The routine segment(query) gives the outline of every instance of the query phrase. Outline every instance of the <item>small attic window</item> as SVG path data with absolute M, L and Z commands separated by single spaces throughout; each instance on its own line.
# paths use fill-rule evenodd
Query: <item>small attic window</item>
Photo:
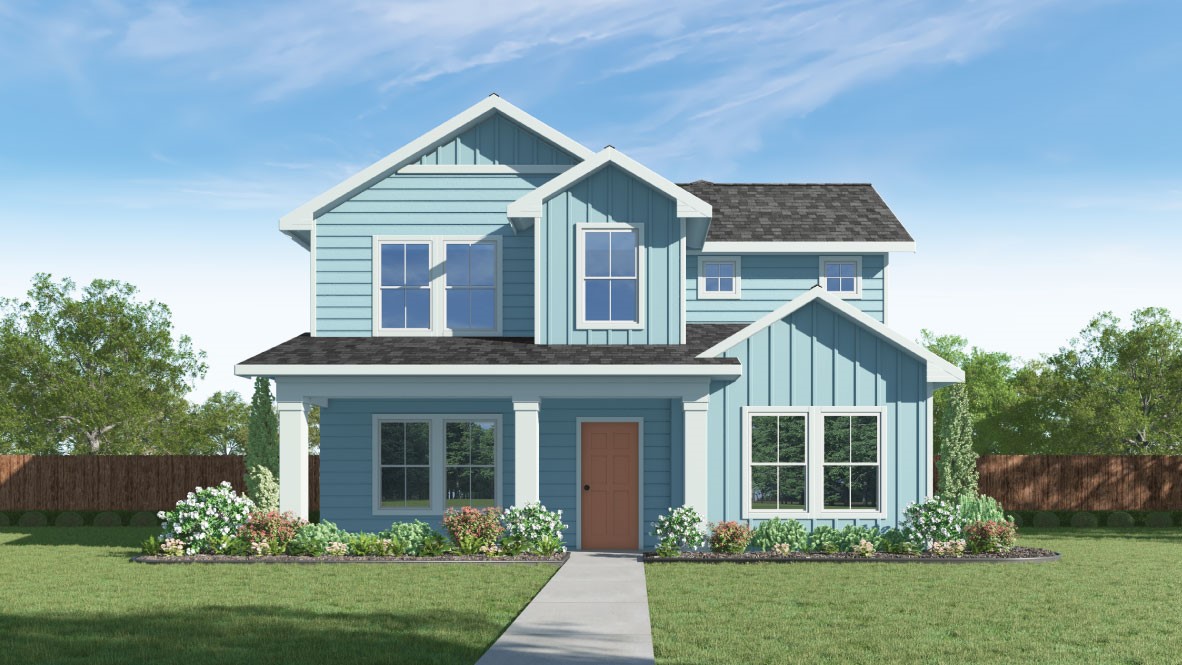
M 821 264 L 820 285 L 828 292 L 844 298 L 857 298 L 861 296 L 861 257 L 822 257 Z
M 702 257 L 699 264 L 698 285 L 698 299 L 738 299 L 741 295 L 741 265 L 739 257 Z

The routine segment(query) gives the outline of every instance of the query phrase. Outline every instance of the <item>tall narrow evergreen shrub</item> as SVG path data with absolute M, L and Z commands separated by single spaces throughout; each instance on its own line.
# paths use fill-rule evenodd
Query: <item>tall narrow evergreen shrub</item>
M 962 383 L 944 389 L 948 392 L 946 405 L 939 424 L 941 444 L 938 463 L 939 495 L 955 497 L 968 494 L 976 495 L 978 491 L 977 453 L 973 449 L 973 433 L 966 388 Z
M 248 496 L 255 497 L 260 488 L 255 486 L 255 481 L 258 476 L 248 472 L 256 466 L 266 467 L 277 480 L 279 476 L 279 423 L 270 386 L 270 380 L 264 377 L 256 377 L 249 416 L 248 439 L 245 458 L 246 480 Z

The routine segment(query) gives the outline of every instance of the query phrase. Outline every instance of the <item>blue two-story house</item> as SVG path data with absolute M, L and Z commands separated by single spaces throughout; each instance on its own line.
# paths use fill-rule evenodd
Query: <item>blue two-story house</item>
M 307 408 L 321 406 L 320 516 L 349 529 L 380 530 L 394 520 L 419 518 L 436 523 L 448 506 L 511 506 L 536 501 L 565 512 L 570 547 L 634 549 L 653 545 L 650 522 L 673 505 L 691 504 L 712 521 L 796 518 L 808 525 L 897 524 L 906 505 L 932 494 L 932 392 L 963 379 L 962 371 L 887 327 L 889 255 L 916 250 L 912 238 L 870 185 L 673 183 L 610 146 L 593 152 L 494 94 L 282 218 L 279 228 L 310 254 L 310 330 L 236 366 L 238 375 L 274 378 L 280 415 L 281 509 L 308 515 Z

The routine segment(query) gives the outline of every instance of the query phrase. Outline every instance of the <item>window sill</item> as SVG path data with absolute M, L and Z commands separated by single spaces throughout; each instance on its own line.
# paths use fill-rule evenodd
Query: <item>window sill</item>
M 699 292 L 697 296 L 698 300 L 741 300 L 741 293 L 728 293 L 706 292 Z
M 576 330 L 644 330 L 643 324 L 636 322 L 587 322 L 581 321 L 576 324 Z
M 886 511 L 868 511 L 860 510 L 838 511 L 820 511 L 816 512 L 781 510 L 749 510 L 744 513 L 743 517 L 747 519 L 768 519 L 776 517 L 783 519 L 837 520 L 842 519 L 873 519 L 878 520 L 887 519 Z

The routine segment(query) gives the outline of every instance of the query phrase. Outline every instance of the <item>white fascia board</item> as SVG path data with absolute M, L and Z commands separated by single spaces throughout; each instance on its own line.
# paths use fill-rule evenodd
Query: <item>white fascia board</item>
M 280 219 L 280 230 L 309 230 L 316 216 L 325 210 L 334 206 L 412 162 L 432 147 L 480 122 L 492 114 L 498 112 L 582 160 L 593 158 L 594 152 L 498 96 L 491 95 L 467 109 L 301 206 Z
M 916 252 L 916 245 L 915 241 L 886 242 L 829 242 L 825 241 L 809 242 L 713 241 L 706 241 L 703 246 L 701 253 L 798 253 L 817 254 L 836 253 L 853 254 L 899 252 Z
M 807 292 L 788 302 L 700 354 L 699 358 L 719 358 L 724 352 L 779 320 L 784 318 L 814 301 L 820 300 L 847 317 L 864 326 L 926 362 L 927 382 L 945 385 L 964 382 L 964 372 L 958 367 L 868 315 L 844 300 L 833 296 L 816 285 Z
M 608 146 L 594 155 L 510 204 L 507 209 L 508 217 L 541 219 L 544 202 L 611 163 L 674 199 L 677 205 L 677 218 L 712 218 L 712 206 L 684 189 L 612 147 Z
M 742 366 L 736 365 L 483 365 L 350 365 L 240 364 L 235 366 L 235 375 L 244 377 L 311 376 L 480 376 L 521 377 L 609 376 L 717 377 L 736 377 L 742 375 Z
M 573 165 L 506 165 L 502 164 L 472 165 L 463 164 L 451 165 L 419 164 L 409 164 L 398 169 L 397 174 L 427 174 L 440 175 L 463 174 L 506 175 L 538 175 L 559 174 L 573 167 Z

